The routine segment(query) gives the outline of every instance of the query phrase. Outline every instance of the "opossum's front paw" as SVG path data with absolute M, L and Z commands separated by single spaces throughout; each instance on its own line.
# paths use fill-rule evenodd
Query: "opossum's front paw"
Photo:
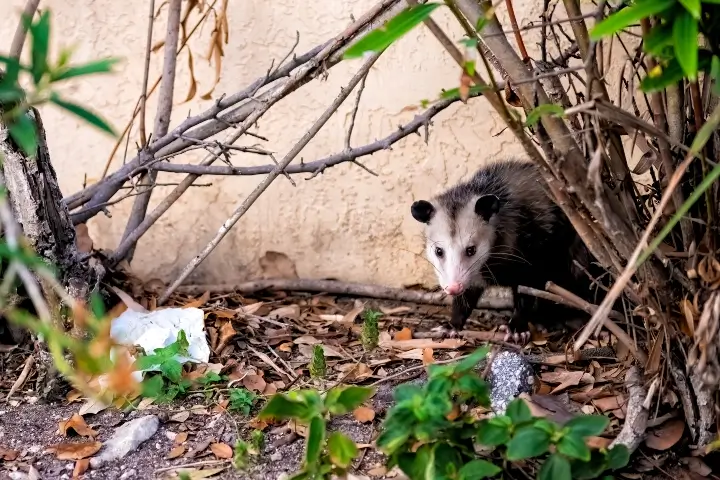
M 532 333 L 528 330 L 522 331 L 513 330 L 511 326 L 506 325 L 502 325 L 499 327 L 499 331 L 507 333 L 506 334 L 503 341 L 510 343 L 512 339 L 512 341 L 517 344 L 521 346 L 526 345 L 529 341 Z
M 433 333 L 437 333 L 441 338 L 457 338 L 460 336 L 459 331 L 450 325 L 443 325 L 436 327 L 431 330 Z M 435 337 L 435 335 L 432 336 Z

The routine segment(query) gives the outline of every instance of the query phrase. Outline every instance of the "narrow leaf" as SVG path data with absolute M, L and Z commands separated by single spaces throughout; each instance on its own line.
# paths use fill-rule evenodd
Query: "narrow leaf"
M 61 98 L 53 91 L 50 96 L 50 101 L 83 119 L 94 126 L 116 137 L 116 135 L 112 127 L 97 115 L 74 103 L 65 100 Z
M 487 346 L 476 349 L 472 354 L 471 354 L 456 364 L 455 368 L 455 372 L 468 372 L 475 368 L 478 363 L 484 358 L 485 358 L 490 350 L 491 349 Z
M 632 6 L 626 7 L 615 13 L 595 25 L 590 33 L 592 40 L 599 40 L 600 38 L 614 34 L 627 27 L 640 21 L 640 20 L 659 13 L 671 7 L 675 4 L 675 0 L 644 0 L 634 3 Z
M 691 15 L 694 19 L 699 20 L 701 15 L 701 0 L 679 0 L 680 2 Z
M 50 78 L 51 83 L 75 77 L 100 73 L 108 73 L 112 71 L 112 67 L 121 60 L 117 58 L 107 58 L 81 65 L 63 68 L 52 72 Z
M 425 19 L 428 18 L 433 11 L 443 4 L 437 3 L 426 3 L 409 7 L 391 19 L 384 25 L 372 31 L 362 38 L 348 49 L 344 54 L 343 59 L 349 59 L 361 57 L 367 52 L 378 52 L 382 51 L 411 30 Z
M 684 12 L 673 22 L 673 35 L 676 57 L 685 74 L 690 81 L 696 81 L 698 69 L 698 51 L 699 47 L 698 40 L 698 23 L 688 12 Z
M 319 460 L 322 450 L 326 432 L 324 419 L 319 416 L 314 416 L 310 422 L 306 446 L 306 462 L 309 464 L 314 464 Z
M 25 114 L 17 117 L 9 124 L 9 132 L 13 140 L 28 157 L 34 157 L 36 153 L 38 144 L 37 141 L 37 135 L 34 122 Z
M 48 68 L 47 58 L 49 47 L 50 25 L 50 10 L 45 10 L 41 15 L 38 21 L 30 26 L 30 32 L 32 39 L 31 51 L 32 65 L 31 69 L 35 84 L 38 84 L 43 75 L 47 72 Z
M 536 107 L 528 113 L 525 123 L 526 126 L 533 126 L 537 124 L 540 120 L 543 115 L 564 116 L 564 109 L 560 105 L 552 104 L 543 104 Z

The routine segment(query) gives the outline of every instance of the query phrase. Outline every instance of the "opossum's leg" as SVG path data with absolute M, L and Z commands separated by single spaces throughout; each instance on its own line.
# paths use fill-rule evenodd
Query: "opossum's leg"
M 528 342 L 530 338 L 530 334 L 528 322 L 529 315 L 533 309 L 535 302 L 535 298 L 529 296 L 518 292 L 518 285 L 511 286 L 514 306 L 512 316 L 507 327 L 503 330 L 508 331 L 504 341 L 508 341 L 512 338 L 515 342 L 524 344 Z
M 468 289 L 460 295 L 453 297 L 452 304 L 451 326 L 457 331 L 461 330 L 475 307 L 483 292 L 483 289 L 479 288 L 471 288 Z

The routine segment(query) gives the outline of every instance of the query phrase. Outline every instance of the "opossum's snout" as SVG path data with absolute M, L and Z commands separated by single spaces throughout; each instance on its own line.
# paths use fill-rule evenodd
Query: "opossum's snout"
M 451 282 L 444 288 L 444 292 L 449 295 L 454 296 L 455 296 L 459 295 L 463 293 L 465 289 L 465 287 L 462 283 L 458 282 Z

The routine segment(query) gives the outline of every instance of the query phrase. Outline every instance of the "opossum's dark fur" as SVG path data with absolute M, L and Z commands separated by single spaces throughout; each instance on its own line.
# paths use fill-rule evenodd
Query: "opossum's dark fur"
M 548 196 L 540 171 L 533 163 L 512 159 L 484 166 L 469 180 L 452 187 L 428 202 L 422 200 L 414 203 L 412 209 L 413 217 L 431 227 L 433 217 L 438 213 L 448 216 L 436 228 L 455 228 L 458 213 L 475 200 L 478 228 L 494 228 L 495 237 L 488 260 L 478 269 L 484 283 L 510 287 L 514 297 L 514 311 L 509 326 L 513 332 L 526 332 L 529 322 L 546 326 L 557 325 L 582 312 L 561 307 L 555 303 L 517 293 L 518 284 L 543 290 L 549 280 L 584 298 L 589 298 L 591 282 L 588 272 L 596 273 L 592 256 L 559 206 Z M 481 295 L 484 288 L 474 285 L 460 295 L 453 297 L 451 324 L 456 329 L 462 328 Z M 482 199 L 497 199 L 489 202 Z

